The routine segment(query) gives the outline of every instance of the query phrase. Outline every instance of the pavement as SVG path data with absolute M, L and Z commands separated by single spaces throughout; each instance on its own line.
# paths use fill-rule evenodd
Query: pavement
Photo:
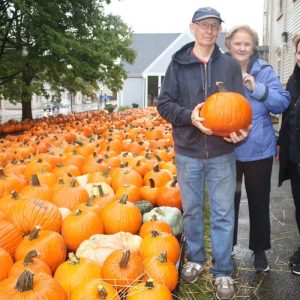
M 243 189 L 239 221 L 238 244 L 234 250 L 234 261 L 236 270 L 234 276 L 236 281 L 237 295 L 236 299 L 285 300 L 300 300 L 300 276 L 292 274 L 288 266 L 288 259 L 300 245 L 300 238 L 295 219 L 295 210 L 289 181 L 285 181 L 281 187 L 277 187 L 278 177 L 278 170 L 279 164 L 274 160 L 272 176 L 271 198 L 270 209 L 271 231 L 271 249 L 266 252 L 270 267 L 269 272 L 258 274 L 253 271 L 253 259 L 252 252 L 248 248 L 249 227 L 248 206 L 245 190 Z

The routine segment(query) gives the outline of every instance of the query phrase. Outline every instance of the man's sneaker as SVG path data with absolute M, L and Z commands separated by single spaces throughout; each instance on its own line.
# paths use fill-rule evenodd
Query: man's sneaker
M 293 273 L 297 275 L 300 275 L 300 264 L 296 264 L 298 265 L 294 265 L 291 270 L 292 272 Z
M 267 259 L 265 253 L 265 251 L 257 251 L 255 252 L 254 253 L 254 263 L 253 265 L 256 272 L 265 272 L 269 270 L 269 267 Z
M 289 262 L 290 266 L 292 266 L 300 264 L 300 248 L 299 246 L 298 250 L 295 251 L 293 255 L 289 258 Z
M 181 273 L 181 277 L 186 281 L 190 283 L 192 283 L 196 282 L 200 274 L 203 272 L 204 268 L 201 264 L 193 262 L 187 262 L 183 267 Z
M 235 296 L 235 290 L 233 284 L 233 280 L 231 277 L 227 276 L 223 276 L 221 277 L 217 277 L 215 280 L 216 291 L 216 295 L 217 299 L 222 300 L 229 300 L 234 298 Z

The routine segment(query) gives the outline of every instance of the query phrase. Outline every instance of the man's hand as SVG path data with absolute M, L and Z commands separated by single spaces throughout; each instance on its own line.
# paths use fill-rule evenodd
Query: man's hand
M 244 140 L 249 136 L 252 126 L 253 125 L 250 125 L 247 130 L 240 129 L 238 133 L 234 132 L 230 134 L 230 137 L 224 137 L 224 141 L 225 140 L 228 142 L 234 143 L 238 143 Z
M 204 101 L 203 103 L 198 104 L 194 109 L 191 116 L 192 124 L 205 134 L 208 135 L 212 135 L 212 130 L 203 126 L 202 122 L 204 121 L 204 118 L 200 117 L 200 111 L 203 105 L 204 105 Z

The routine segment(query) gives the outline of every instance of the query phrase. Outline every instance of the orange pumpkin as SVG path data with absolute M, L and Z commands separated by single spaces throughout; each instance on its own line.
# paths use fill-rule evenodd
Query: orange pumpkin
M 32 250 L 27 253 L 27 254 L 24 259 L 19 260 L 14 263 L 11 268 L 9 272 L 9 277 L 14 276 L 18 276 L 25 270 L 29 270 L 33 273 L 35 274 L 40 272 L 48 274 L 52 276 L 52 273 L 48 265 L 40 259 L 38 258 L 38 254 L 36 250 Z
M 103 233 L 103 228 L 101 220 L 99 215 L 92 211 L 85 210 L 85 211 L 80 210 L 76 210 L 70 214 L 66 217 L 62 224 L 61 230 L 61 234 L 65 241 L 68 249 L 72 251 L 76 251 L 79 246 L 83 241 L 87 239 L 92 235 L 100 233 Z
M 99 264 L 91 259 L 81 257 L 81 258 L 77 257 L 73 252 L 69 252 L 69 259 L 60 265 L 56 270 L 54 274 L 54 279 L 63 287 L 65 291 L 69 294 L 80 284 L 84 281 L 102 277 L 102 270 Z
M 115 288 L 110 284 L 101 279 L 97 278 L 89 280 L 87 280 L 83 282 L 75 288 L 72 292 L 70 296 L 70 300 L 99 300 L 103 299 L 112 300 L 119 300 L 120 298 Z
M 0 284 L 0 299 L 3 300 L 21 299 L 24 300 L 39 299 L 56 300 L 68 300 L 67 295 L 64 290 L 57 281 L 53 279 L 53 277 L 47 274 L 43 273 L 38 273 L 34 275 L 31 271 L 26 270 L 18 277 L 10 277 L 4 280 Z
M 229 137 L 230 133 L 235 132 L 239 132 L 240 128 L 241 129 L 247 130 L 252 120 L 252 110 L 250 105 L 248 101 L 245 97 L 240 94 L 232 92 L 228 92 L 222 87 L 222 83 L 219 83 L 219 87 L 220 91 L 212 95 L 206 99 L 204 104 L 200 112 L 200 116 L 204 118 L 203 125 L 213 131 L 213 135 L 224 137 Z
M 146 282 L 144 281 L 138 283 L 131 287 L 128 291 L 127 295 L 126 300 L 145 300 L 143 299 L 152 300 L 162 299 L 165 300 L 172 300 L 173 298 L 171 293 L 168 288 L 164 285 L 160 283 L 156 282 L 153 282 L 153 280 L 147 280 Z
M 138 233 L 142 224 L 142 216 L 140 211 L 138 207 L 133 203 L 127 200 L 128 196 L 125 194 L 120 200 L 112 201 L 107 203 L 103 208 L 101 212 L 101 216 L 104 228 L 104 232 L 107 234 L 113 234 L 121 231 L 133 233 L 133 234 Z
M 145 259 L 150 257 L 157 256 L 157 253 L 160 253 L 166 250 L 167 254 L 167 259 L 173 263 L 176 264 L 179 258 L 180 252 L 180 245 L 176 237 L 172 234 L 165 232 L 161 232 L 153 231 L 144 237 L 141 242 L 140 247 L 140 255 Z
M 17 247 L 15 254 L 15 260 L 17 261 L 25 258 L 28 252 L 35 249 L 40 254 L 39 258 L 45 262 L 53 273 L 59 265 L 65 261 L 66 255 L 66 244 L 62 236 L 58 233 L 54 231 L 41 230 L 37 227 L 28 235 L 24 237 Z
M 103 278 L 109 283 L 114 285 L 117 290 L 122 290 L 128 288 L 132 284 L 141 278 L 144 274 L 143 262 L 142 257 L 138 254 L 127 249 L 123 250 L 117 250 L 112 252 L 106 259 L 103 264 L 102 269 Z
M 176 288 L 178 281 L 178 272 L 175 265 L 167 259 L 167 252 L 163 251 L 159 256 L 153 257 L 148 258 L 143 261 L 145 273 L 146 273 L 146 279 L 150 279 L 151 278 L 158 282 L 159 282 L 167 286 L 170 291 L 172 291 Z

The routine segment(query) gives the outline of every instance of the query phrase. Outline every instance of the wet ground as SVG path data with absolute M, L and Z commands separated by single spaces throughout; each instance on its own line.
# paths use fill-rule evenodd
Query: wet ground
M 240 213 L 239 226 L 239 240 L 234 252 L 235 253 L 234 260 L 236 268 L 235 276 L 237 283 L 237 299 L 286 300 L 300 300 L 300 276 L 292 274 L 288 266 L 288 259 L 300 245 L 300 240 L 294 214 L 294 205 L 291 193 L 289 181 L 284 182 L 283 186 L 277 188 L 278 172 L 278 162 L 274 161 L 273 169 L 270 212 L 271 226 L 271 241 L 272 248 L 266 252 L 270 267 L 269 273 L 257 274 L 253 271 L 253 259 L 252 252 L 248 248 L 249 223 L 247 201 L 245 191 L 243 191 Z

